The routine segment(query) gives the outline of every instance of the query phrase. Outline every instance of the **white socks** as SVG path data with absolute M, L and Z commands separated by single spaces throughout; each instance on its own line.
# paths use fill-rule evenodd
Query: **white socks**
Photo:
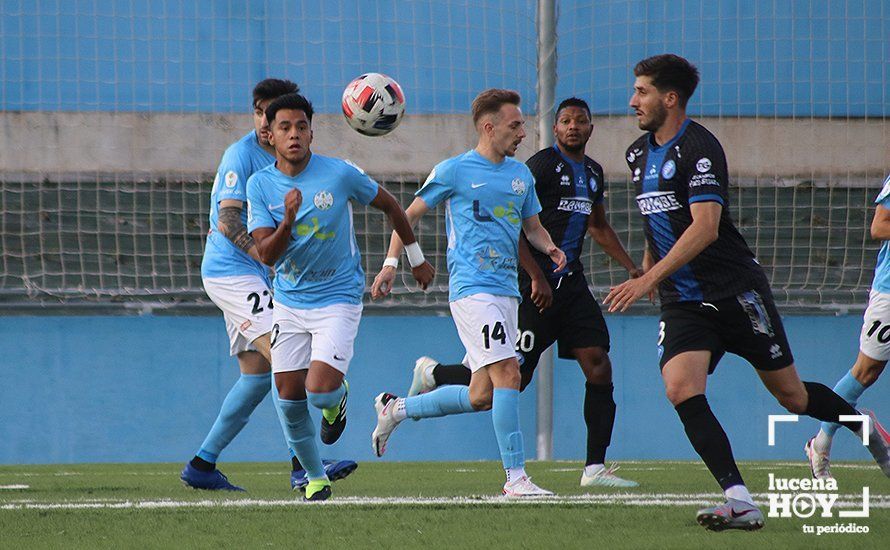
M 746 502 L 750 504 L 755 505 L 754 501 L 747 488 L 743 485 L 735 485 L 725 490 L 724 493 L 727 499 L 729 498 Z
M 511 468 L 505 469 L 506 475 L 506 479 L 507 483 L 515 481 L 527 475 L 523 466 L 518 468 Z
M 392 414 L 393 418 L 397 421 L 401 421 L 406 419 L 407 415 L 404 398 L 397 398 L 393 408 Z

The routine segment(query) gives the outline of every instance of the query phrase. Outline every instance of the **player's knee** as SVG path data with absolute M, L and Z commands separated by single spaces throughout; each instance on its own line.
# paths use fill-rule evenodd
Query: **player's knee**
M 612 374 L 611 363 L 608 355 L 603 349 L 597 348 L 586 357 L 582 364 L 582 369 L 585 375 L 587 382 L 595 384 L 608 384 L 612 382 Z
M 473 394 L 472 391 L 469 396 L 471 405 L 475 411 L 489 411 L 492 407 L 492 395 L 488 393 Z
M 804 392 L 780 392 L 775 395 L 779 403 L 789 412 L 795 414 L 803 414 L 806 412 L 808 400 L 808 395 L 805 390 Z
M 678 384 L 666 384 L 665 389 L 666 398 L 671 402 L 672 405 L 676 406 L 692 397 L 701 393 L 700 391 L 695 391 L 686 385 Z
M 884 369 L 885 364 L 877 363 L 860 364 L 858 362 L 853 369 L 853 376 L 859 383 L 866 387 L 871 386 L 879 377 Z

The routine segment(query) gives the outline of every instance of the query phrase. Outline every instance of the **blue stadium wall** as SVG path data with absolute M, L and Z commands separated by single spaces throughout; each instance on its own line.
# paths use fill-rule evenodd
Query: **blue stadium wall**
M 0 463 L 55 463 L 184 461 L 195 453 L 237 374 L 236 362 L 228 356 L 228 345 L 221 317 L 0 317 L 0 341 L 5 343 L 0 365 Z M 450 317 L 365 316 L 358 334 L 355 359 L 349 373 L 351 389 L 348 426 L 342 440 L 323 454 L 373 461 L 369 436 L 375 424 L 372 397 L 382 391 L 405 392 L 415 357 L 426 353 L 446 361 L 460 361 L 462 350 Z M 656 318 L 609 316 L 618 413 L 609 459 L 692 459 L 694 455 L 673 409 L 663 395 L 655 349 Z M 804 442 L 816 429 L 817 423 L 804 417 L 798 425 L 779 425 L 777 446 L 767 446 L 767 414 L 784 413 L 760 383 L 753 369 L 736 357 L 728 356 L 710 380 L 709 400 L 730 436 L 738 459 L 800 459 Z M 386 461 L 498 459 L 496 443 L 492 433 L 490 413 L 404 423 L 394 435 Z M 786 318 L 790 338 L 803 378 L 832 385 L 848 369 L 857 352 L 859 316 Z M 583 377 L 575 364 L 560 360 L 556 362 L 554 458 L 583 461 L 586 434 L 582 418 Z M 285 461 L 287 453 L 270 398 L 265 399 L 247 427 L 222 456 L 223 461 Z M 535 385 L 521 397 L 521 420 L 530 457 L 535 455 Z M 890 419 L 886 380 L 880 380 L 861 402 Z M 835 457 L 866 460 L 870 457 L 851 435 L 842 433 L 835 447 Z
M 338 112 L 342 87 L 357 75 L 374 69 L 394 76 L 408 93 L 410 113 L 464 113 L 477 92 L 486 87 L 517 87 L 530 107 L 535 104 L 535 0 L 513 0 L 404 2 L 395 0 L 269 1 L 172 0 L 160 3 L 125 0 L 7 0 L 0 4 L 0 101 L 4 110 L 186 112 L 243 112 L 250 106 L 249 85 L 268 76 L 284 75 L 301 84 L 320 112 Z M 562 0 L 559 4 L 559 81 L 556 97 L 578 94 L 589 100 L 595 113 L 626 114 L 634 62 L 649 55 L 673 51 L 691 58 L 702 71 L 702 85 L 689 107 L 694 116 L 817 116 L 886 117 L 890 112 L 887 81 L 889 21 L 885 0 L 684 0 L 633 0 L 601 2 Z

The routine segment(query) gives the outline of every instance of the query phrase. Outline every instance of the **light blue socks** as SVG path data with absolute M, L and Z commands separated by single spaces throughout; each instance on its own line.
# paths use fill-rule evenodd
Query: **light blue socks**
M 321 479 L 326 477 L 315 439 L 315 431 L 312 420 L 308 410 L 307 400 L 294 401 L 279 398 L 278 403 L 279 418 L 287 441 L 290 448 L 305 469 L 309 479 Z
M 493 393 L 492 418 L 494 429 L 502 459 L 504 469 L 524 468 L 524 450 L 523 437 L 520 430 L 518 401 L 519 391 L 515 389 L 495 388 Z
M 855 408 L 858 400 L 866 388 L 853 377 L 852 371 L 848 371 L 844 377 L 840 379 L 834 388 L 834 392 L 846 400 L 849 404 Z M 831 423 L 823 422 L 821 425 L 821 430 L 830 437 L 833 437 L 840 425 L 836 423 Z
M 448 385 L 437 388 L 433 391 L 420 395 L 404 398 L 405 412 L 410 418 L 430 418 L 470 412 L 474 412 L 469 399 L 469 390 L 468 386 Z
M 219 455 L 222 451 L 246 425 L 252 412 L 262 401 L 271 388 L 271 373 L 255 375 L 242 374 L 230 390 L 223 402 L 217 418 L 196 455 L 209 463 L 216 463 Z

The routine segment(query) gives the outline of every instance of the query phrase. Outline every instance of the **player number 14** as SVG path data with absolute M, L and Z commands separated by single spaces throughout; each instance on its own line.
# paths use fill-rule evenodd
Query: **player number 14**
M 506 343 L 507 336 L 503 324 L 499 321 L 492 326 L 488 325 L 484 325 L 481 331 L 483 335 L 485 349 L 491 349 L 491 339 L 500 341 L 501 345 L 507 344 Z

